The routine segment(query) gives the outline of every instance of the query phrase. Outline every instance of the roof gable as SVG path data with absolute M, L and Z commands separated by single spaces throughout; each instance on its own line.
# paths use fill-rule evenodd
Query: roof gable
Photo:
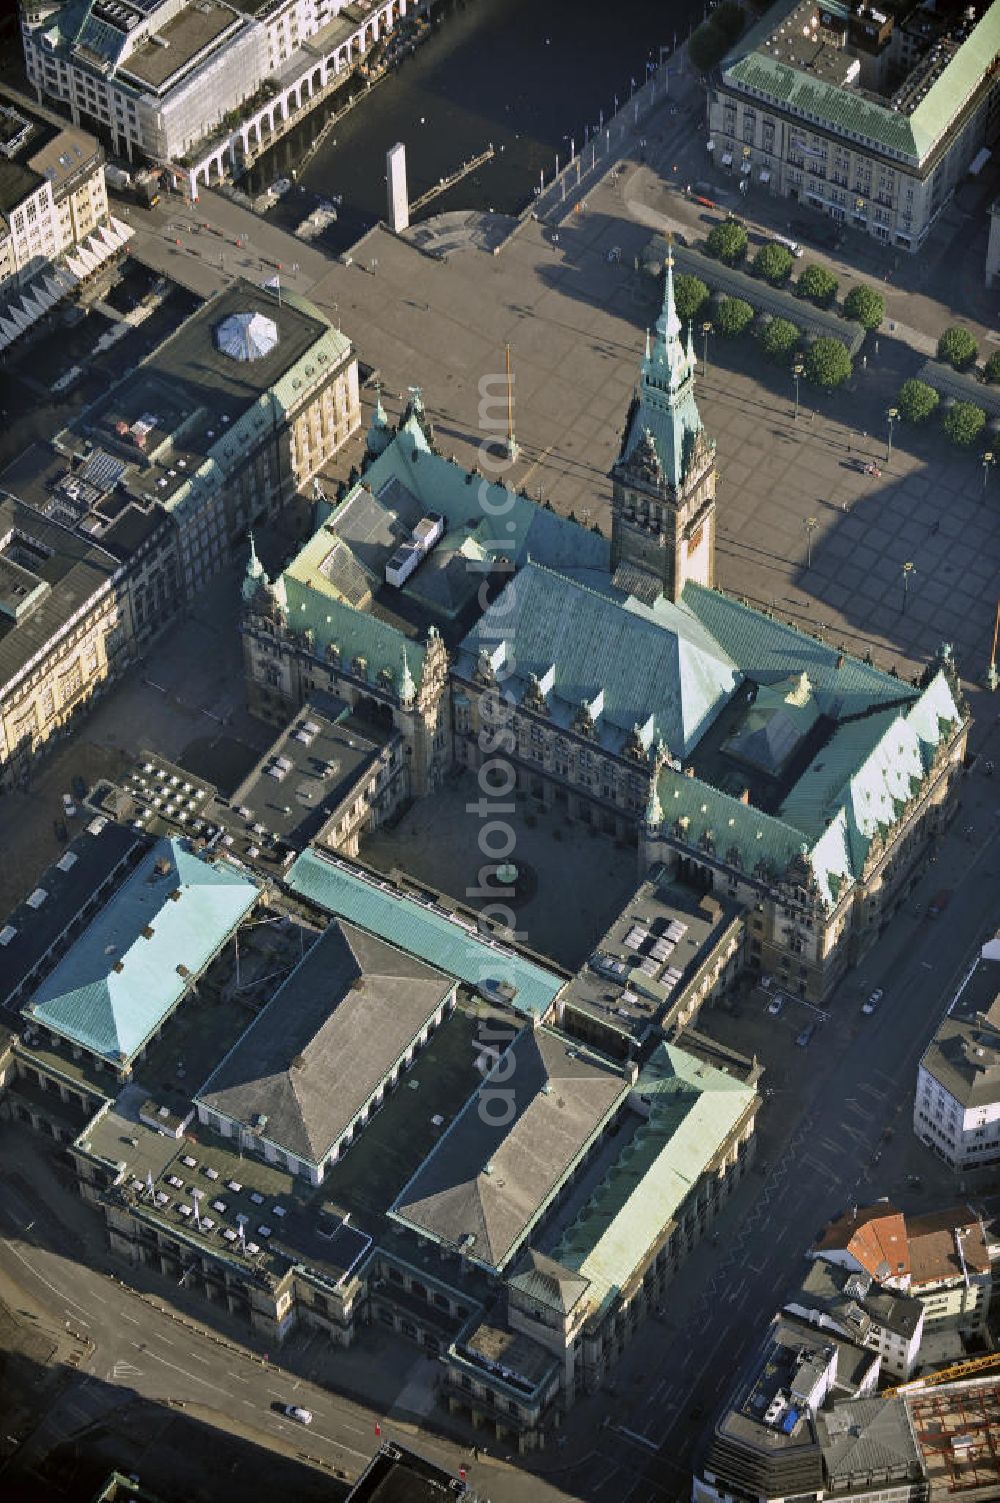
M 509 642 L 519 674 L 542 676 L 554 666 L 553 695 L 573 707 L 600 698 L 602 719 L 626 732 L 653 719 L 654 731 L 676 754 L 687 755 L 740 681 L 734 663 L 692 616 L 665 601 L 650 609 L 639 602 L 592 590 L 532 562 L 522 568 L 461 644 L 459 663 L 466 676 L 471 676 L 481 648 L 494 653 L 499 642 Z

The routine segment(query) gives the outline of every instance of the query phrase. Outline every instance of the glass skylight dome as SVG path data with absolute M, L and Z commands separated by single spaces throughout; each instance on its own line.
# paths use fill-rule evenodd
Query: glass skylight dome
M 273 320 L 259 313 L 246 312 L 230 315 L 217 326 L 215 333 L 217 346 L 220 351 L 238 361 L 252 361 L 260 359 L 271 353 L 277 345 L 279 338 L 277 327 Z

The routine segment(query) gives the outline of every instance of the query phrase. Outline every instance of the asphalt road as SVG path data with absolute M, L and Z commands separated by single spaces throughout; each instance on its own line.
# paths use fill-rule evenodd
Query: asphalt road
M 983 939 L 995 932 L 1000 891 L 1000 848 L 994 783 L 974 774 L 966 783 L 963 808 L 918 894 L 918 903 L 897 917 L 859 970 L 848 976 L 832 1006 L 831 1023 L 818 1032 L 802 1062 L 814 1084 L 802 1114 L 781 1124 L 788 1137 L 778 1152 L 769 1144 L 767 1173 L 752 1173 L 740 1192 L 741 1207 L 726 1211 L 719 1248 L 696 1254 L 668 1293 L 666 1320 L 647 1347 L 641 1381 L 633 1384 L 628 1419 L 601 1429 L 596 1454 L 561 1478 L 568 1490 L 593 1499 L 625 1497 L 629 1503 L 657 1503 L 690 1496 L 691 1452 L 704 1428 L 721 1406 L 740 1367 L 759 1342 L 816 1233 L 845 1207 L 885 1195 L 884 1131 L 889 1128 L 901 1138 L 911 1134 L 911 1110 L 918 1061 L 959 981 L 973 962 Z M 921 911 L 931 892 L 951 883 L 955 890 L 945 921 L 928 922 Z M 886 997 L 876 1014 L 859 1022 L 859 1000 L 876 984 L 885 987 Z M 762 1127 L 783 1110 L 780 1096 L 763 1108 Z M 940 1175 L 941 1167 L 927 1151 L 927 1172 Z
M 136 1399 L 150 1400 L 209 1428 L 290 1457 L 307 1456 L 353 1479 L 379 1444 L 373 1429 L 378 1417 L 383 1441 L 397 1437 L 456 1471 L 463 1464 L 495 1503 L 558 1502 L 566 1495 L 492 1456 L 473 1465 L 467 1448 L 377 1414 L 309 1380 L 309 1345 L 297 1341 L 295 1373 L 237 1346 L 235 1333 L 224 1341 L 192 1318 L 164 1309 L 177 1290 L 158 1281 L 154 1297 L 142 1296 L 119 1281 L 130 1272 L 103 1253 L 98 1218 L 52 1176 L 51 1163 L 26 1131 L 4 1127 L 6 1150 L 0 1185 L 0 1296 L 26 1320 L 59 1335 L 64 1364 L 71 1348 L 80 1359 L 62 1391 L 0 1471 L 0 1496 L 16 1498 L 54 1447 L 85 1437 L 103 1423 L 120 1426 L 124 1470 L 138 1470 L 149 1485 L 170 1495 L 169 1457 L 155 1451 L 137 1455 L 125 1416 Z M 310 1408 L 315 1419 L 307 1429 L 277 1411 L 285 1403 Z M 269 1496 L 262 1478 L 259 1498 Z

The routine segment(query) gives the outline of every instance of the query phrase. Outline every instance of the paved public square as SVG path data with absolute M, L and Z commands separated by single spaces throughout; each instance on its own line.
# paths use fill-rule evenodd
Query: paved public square
M 512 348 L 518 457 L 503 478 L 588 523 L 610 528 L 610 470 L 638 371 L 644 331 L 659 311 L 657 286 L 634 265 L 662 216 L 632 219 L 632 178 L 650 170 L 633 164 L 592 189 L 582 213 L 571 213 L 559 229 L 530 219 L 496 257 L 470 247 L 437 261 L 382 228 L 369 233 L 347 264 L 331 261 L 217 194 L 207 192 L 192 210 L 173 203 L 165 233 L 163 211 L 133 212 L 137 254 L 204 293 L 232 272 L 260 279 L 280 259 L 286 284 L 305 294 L 353 336 L 361 359 L 380 373 L 389 412 L 399 412 L 410 384 L 421 384 L 441 449 L 472 465 L 505 421 L 501 376 L 506 342 Z M 916 435 L 897 424 L 892 463 L 886 466 L 885 410 L 923 355 L 903 339 L 882 333 L 877 354 L 856 371 L 852 390 L 822 397 L 803 384 L 797 423 L 791 377 L 760 360 L 751 341 L 711 340 L 697 395 L 705 425 L 719 446 L 719 584 L 777 612 L 909 676 L 944 639 L 951 641 L 966 679 L 980 681 L 988 661 L 995 604 L 990 585 L 1000 551 L 995 518 L 1000 502 L 1000 478 L 984 496 L 979 458 L 954 452 L 936 434 Z M 247 237 L 238 251 L 193 226 L 210 222 L 222 228 L 226 243 Z M 883 478 L 864 477 L 858 460 L 879 457 Z M 905 614 L 901 566 L 913 562 Z M 807 568 L 809 518 L 814 518 L 811 568 Z
M 519 943 L 573 971 L 583 963 L 635 890 L 638 882 L 637 851 L 568 821 L 557 809 L 546 810 L 527 801 L 519 801 L 515 813 L 497 816 L 514 838 L 508 860 L 531 871 L 531 896 L 514 903 Z M 362 844 L 362 858 L 385 872 L 395 867 L 478 910 L 503 899 L 481 895 L 481 868 L 497 865 L 480 847 L 485 822 L 476 807 L 482 796 L 474 775 L 464 772 L 431 798 L 416 802 L 393 828 L 380 830 Z M 499 838 L 494 834 L 487 837 L 486 844 Z

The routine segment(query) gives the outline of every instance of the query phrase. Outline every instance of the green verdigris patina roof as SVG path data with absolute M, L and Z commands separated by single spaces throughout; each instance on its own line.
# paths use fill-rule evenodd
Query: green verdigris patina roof
M 601 704 L 594 721 L 603 720 L 625 732 L 653 717 L 653 736 L 662 738 L 674 753 L 686 756 L 741 681 L 736 664 L 691 614 L 663 600 L 654 611 L 637 601 L 600 593 L 532 562 L 523 567 L 460 645 L 458 670 L 470 678 L 482 649 L 492 654 L 499 641 L 507 643 L 518 675 L 542 677 L 554 667 L 553 694 L 568 705 Z
M 762 49 L 779 24 L 797 7 L 798 0 L 771 10 L 732 50 L 722 65 L 725 82 L 786 105 L 803 117 L 803 128 L 825 127 L 859 136 L 867 143 L 920 164 L 929 156 L 967 102 L 983 82 L 1000 50 L 1000 0 L 996 0 L 913 110 L 906 115 L 867 93 L 825 82 L 799 68 L 777 60 Z
M 259 887 L 229 862 L 204 860 L 177 838 L 160 839 L 35 992 L 27 1012 L 42 1025 L 119 1067 L 132 1058 L 185 994 L 191 977 L 196 978 L 257 900 Z
M 946 676 L 940 671 L 914 702 L 848 721 L 839 726 L 789 793 L 777 816 L 769 815 L 695 777 L 683 776 L 668 765 L 662 768 L 656 785 L 664 830 L 692 847 L 710 850 L 721 860 L 746 874 L 780 879 L 796 856 L 805 856 L 815 879 L 820 900 L 830 908 L 860 876 L 873 838 L 892 829 L 922 782 L 940 743 L 962 719 Z
M 914 701 L 920 691 L 887 673 L 744 604 L 736 598 L 690 582 L 683 591 L 682 605 L 704 626 L 748 678 L 763 684 L 786 679 L 791 675 L 806 672 L 820 711 L 836 720 L 883 705 Z
M 372 680 L 385 670 L 399 683 L 404 654 L 417 687 L 420 683 L 426 648 L 368 610 L 353 608 L 341 589 L 353 556 L 357 565 L 349 577 L 368 581 L 374 594 L 381 585 L 381 572 L 369 557 L 363 562 L 338 533 L 338 517 L 364 489 L 390 514 L 395 497 L 418 516 L 433 511 L 445 516 L 446 532 L 441 546 L 452 549 L 471 580 L 470 590 L 478 587 L 480 562 L 484 572 L 503 556 L 518 565 L 531 558 L 585 580 L 606 581 L 609 562 L 609 543 L 605 538 L 432 452 L 417 420 L 410 419 L 366 470 L 365 475 L 300 550 L 281 576 L 289 628 L 314 633 L 316 656 L 324 657 L 329 647 L 338 647 L 344 666 L 363 656 Z M 406 587 L 420 601 L 423 597 L 420 570 Z M 338 546 L 343 556 L 336 572 L 327 568 L 327 560 Z M 447 616 L 447 601 L 439 587 L 433 600 Z
M 649 1119 L 639 1127 L 575 1220 L 564 1230 L 550 1255 L 559 1265 L 591 1281 L 587 1295 L 597 1315 L 630 1280 L 643 1259 L 684 1204 L 701 1177 L 752 1104 L 756 1090 L 676 1046 L 664 1043 L 657 1048 L 641 1073 L 633 1090 L 649 1101 Z
M 811 842 L 817 839 L 833 816 L 843 810 L 852 865 L 859 874 L 875 836 L 886 837 L 922 784 L 940 741 L 962 719 L 944 672 L 939 672 L 909 710 L 889 710 L 840 726 L 797 783 L 781 807 L 781 817 L 802 831 Z
M 491 996 L 502 997 L 516 1011 L 538 1020 L 546 1013 L 565 980 L 507 946 L 499 944 L 437 908 L 379 884 L 312 848 L 299 855 L 284 878 L 288 887 L 337 917 L 342 917 Z
M 703 428 L 694 395 L 695 356 L 690 334 L 685 348 L 681 322 L 676 312 L 673 284 L 673 255 L 668 248 L 663 303 L 651 345 L 647 335 L 647 346 L 641 368 L 637 402 L 630 416 L 618 463 L 659 470 L 658 476 L 671 486 L 679 487 L 685 477 L 696 438 Z

